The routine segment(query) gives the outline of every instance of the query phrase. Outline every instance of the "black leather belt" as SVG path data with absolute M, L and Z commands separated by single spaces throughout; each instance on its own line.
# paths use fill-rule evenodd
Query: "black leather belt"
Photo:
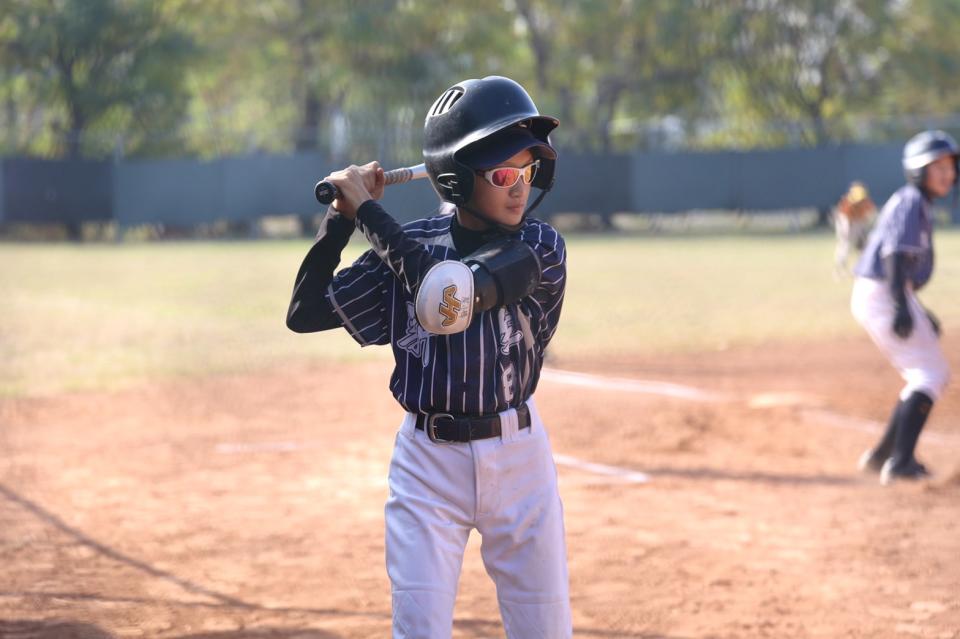
M 466 442 L 500 436 L 502 432 L 500 416 L 496 414 L 488 416 L 466 416 L 460 417 L 445 413 L 417 414 L 416 429 L 425 431 L 432 441 L 441 443 L 450 442 Z M 525 402 L 516 409 L 518 421 L 518 429 L 531 427 L 531 418 L 528 406 Z

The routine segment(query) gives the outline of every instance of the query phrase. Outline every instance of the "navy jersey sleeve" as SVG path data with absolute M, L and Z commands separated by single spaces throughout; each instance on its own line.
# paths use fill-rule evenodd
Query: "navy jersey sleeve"
M 565 292 L 566 278 L 566 251 L 564 239 L 554 228 L 544 222 L 536 222 L 525 227 L 520 238 L 533 248 L 539 256 L 543 270 L 540 284 L 526 301 L 536 307 L 536 315 L 542 318 L 538 339 L 544 348 L 551 340 L 558 326 Z
M 346 246 L 355 227 L 352 221 L 343 217 L 331 207 L 322 221 L 314 244 L 304 259 L 297 274 L 286 320 L 288 328 L 299 333 L 305 333 L 326 330 L 342 326 L 341 322 L 326 298 L 326 290 L 334 275 L 334 270 L 340 262 L 342 251 Z
M 401 226 L 374 200 L 368 200 L 359 207 L 356 218 L 356 223 L 371 245 L 373 251 L 393 274 L 399 279 L 409 294 L 415 294 L 424 276 L 431 266 L 437 261 L 421 243 L 407 235 Z
M 287 316 L 287 327 L 296 332 L 305 333 L 344 327 L 357 342 L 363 345 L 388 343 L 388 312 L 384 297 L 388 288 L 384 283 L 392 277 L 377 257 L 368 251 L 352 265 L 341 270 L 334 276 L 334 271 L 339 264 L 342 253 L 355 227 L 354 222 L 343 217 L 331 207 L 321 223 L 316 242 L 305 257 L 298 272 Z
M 881 255 L 886 256 L 897 252 L 910 253 L 918 253 L 924 249 L 921 239 L 922 213 L 922 197 L 917 190 L 905 190 L 900 193 L 900 199 L 893 205 L 883 239 Z
M 350 266 L 339 271 L 327 288 L 325 298 L 332 308 L 340 323 L 361 346 L 389 344 L 389 320 L 389 304 L 387 298 L 392 287 L 387 284 L 394 278 L 373 251 L 367 251 Z

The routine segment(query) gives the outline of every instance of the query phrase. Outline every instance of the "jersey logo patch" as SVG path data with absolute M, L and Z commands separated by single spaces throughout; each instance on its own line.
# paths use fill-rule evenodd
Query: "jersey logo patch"
M 430 339 L 431 335 L 420 325 L 416 318 L 415 307 L 413 303 L 407 301 L 406 305 L 408 314 L 406 325 L 405 335 L 396 342 L 397 347 L 407 352 L 415 358 L 422 360 L 422 364 L 424 367 L 428 364 L 430 349 Z
M 456 285 L 449 285 L 443 289 L 443 299 L 438 308 L 439 312 L 444 318 L 442 322 L 442 327 L 448 327 L 456 322 L 460 314 L 462 307 L 462 302 L 456 295 L 458 290 Z
M 512 315 L 504 308 L 500 308 L 498 315 L 498 320 L 500 331 L 500 352 L 504 355 L 508 355 L 511 346 L 519 343 L 523 337 L 522 332 L 514 327 Z

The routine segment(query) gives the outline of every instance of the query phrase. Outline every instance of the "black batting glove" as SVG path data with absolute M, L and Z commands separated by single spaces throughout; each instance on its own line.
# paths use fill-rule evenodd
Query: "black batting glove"
M 913 330 L 913 320 L 906 302 L 897 302 L 893 326 L 893 330 L 896 335 L 902 339 L 908 338 Z

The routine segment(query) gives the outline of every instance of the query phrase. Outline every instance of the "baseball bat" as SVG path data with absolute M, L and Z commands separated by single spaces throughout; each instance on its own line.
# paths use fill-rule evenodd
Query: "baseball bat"
M 424 163 L 415 166 L 400 168 L 384 172 L 385 185 L 401 184 L 413 180 L 426 178 L 428 177 Z M 328 205 L 338 197 L 338 191 L 335 185 L 329 182 L 323 181 L 319 181 L 315 187 L 315 195 L 317 199 L 321 204 Z

